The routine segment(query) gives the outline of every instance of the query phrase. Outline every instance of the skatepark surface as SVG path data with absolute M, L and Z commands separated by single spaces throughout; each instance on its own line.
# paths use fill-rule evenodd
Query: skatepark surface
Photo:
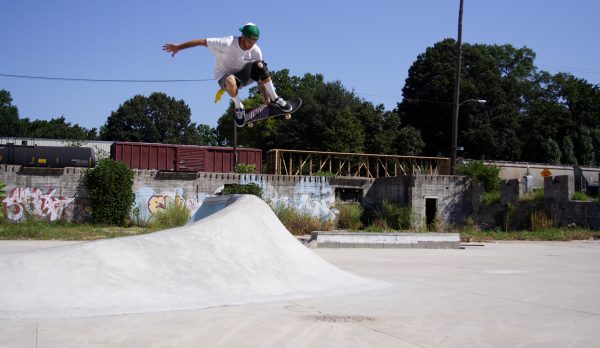
M 91 242 L 29 241 L 0 241 L 0 347 L 397 347 L 594 347 L 600 342 L 600 244 L 596 241 L 562 242 L 511 242 L 468 245 L 463 249 L 308 249 L 293 238 L 270 212 L 253 199 L 238 198 L 197 221 L 180 228 L 147 235 Z M 260 214 L 244 214 L 249 205 Z

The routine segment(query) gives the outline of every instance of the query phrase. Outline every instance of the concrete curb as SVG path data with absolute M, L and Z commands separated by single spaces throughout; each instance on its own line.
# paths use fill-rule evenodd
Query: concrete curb
M 333 232 L 329 231 L 313 231 L 307 245 L 312 247 L 321 248 L 412 248 L 435 249 L 460 249 L 460 235 L 457 233 L 403 233 L 399 232 L 383 233 L 359 232 L 337 231 Z

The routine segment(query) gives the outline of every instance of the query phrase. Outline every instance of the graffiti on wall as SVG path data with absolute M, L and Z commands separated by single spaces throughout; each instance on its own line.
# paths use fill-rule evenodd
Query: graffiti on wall
M 185 206 L 190 212 L 190 216 L 192 216 L 207 197 L 211 197 L 215 195 L 206 193 L 190 194 L 186 194 L 182 188 L 178 187 L 173 191 L 168 191 L 156 192 L 153 188 L 145 187 L 137 190 L 135 194 L 136 196 L 136 207 L 140 209 L 142 215 L 148 218 L 160 211 L 163 211 L 170 206 L 175 204 Z
M 282 205 L 288 207 L 293 207 L 298 210 L 306 212 L 315 217 L 319 217 L 325 220 L 333 220 L 338 213 L 336 209 L 331 207 L 335 202 L 335 194 L 334 190 L 327 182 L 315 181 L 300 181 L 295 184 L 292 196 L 286 195 L 280 195 L 272 185 L 266 181 L 256 180 L 251 175 L 249 179 L 243 178 L 240 183 L 245 184 L 253 183 L 259 185 L 263 191 L 263 198 L 273 206 Z
M 61 194 L 57 194 L 57 189 L 47 189 L 23 187 L 17 187 L 12 189 L 4 200 L 2 200 L 5 217 L 9 220 L 15 222 L 19 221 L 25 218 L 29 215 L 45 219 L 49 221 L 54 221 L 62 217 L 67 208 L 72 204 L 74 198 L 67 197 Z

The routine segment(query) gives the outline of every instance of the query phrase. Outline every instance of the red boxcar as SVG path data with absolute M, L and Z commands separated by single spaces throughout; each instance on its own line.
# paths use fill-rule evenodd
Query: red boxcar
M 123 162 L 131 169 L 145 169 L 165 171 L 204 172 L 215 172 L 226 173 L 233 172 L 233 147 L 221 147 L 203 146 L 129 142 L 116 142 L 111 145 L 111 159 Z M 260 175 L 262 168 L 262 150 L 252 148 L 238 148 L 238 163 L 256 164 L 256 173 Z

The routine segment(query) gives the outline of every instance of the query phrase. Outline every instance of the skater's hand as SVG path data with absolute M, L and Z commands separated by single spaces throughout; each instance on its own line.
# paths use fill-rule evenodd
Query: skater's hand
M 176 53 L 180 51 L 181 49 L 179 45 L 170 43 L 168 44 L 163 45 L 163 50 L 169 53 L 172 53 L 172 57 L 174 57 Z

